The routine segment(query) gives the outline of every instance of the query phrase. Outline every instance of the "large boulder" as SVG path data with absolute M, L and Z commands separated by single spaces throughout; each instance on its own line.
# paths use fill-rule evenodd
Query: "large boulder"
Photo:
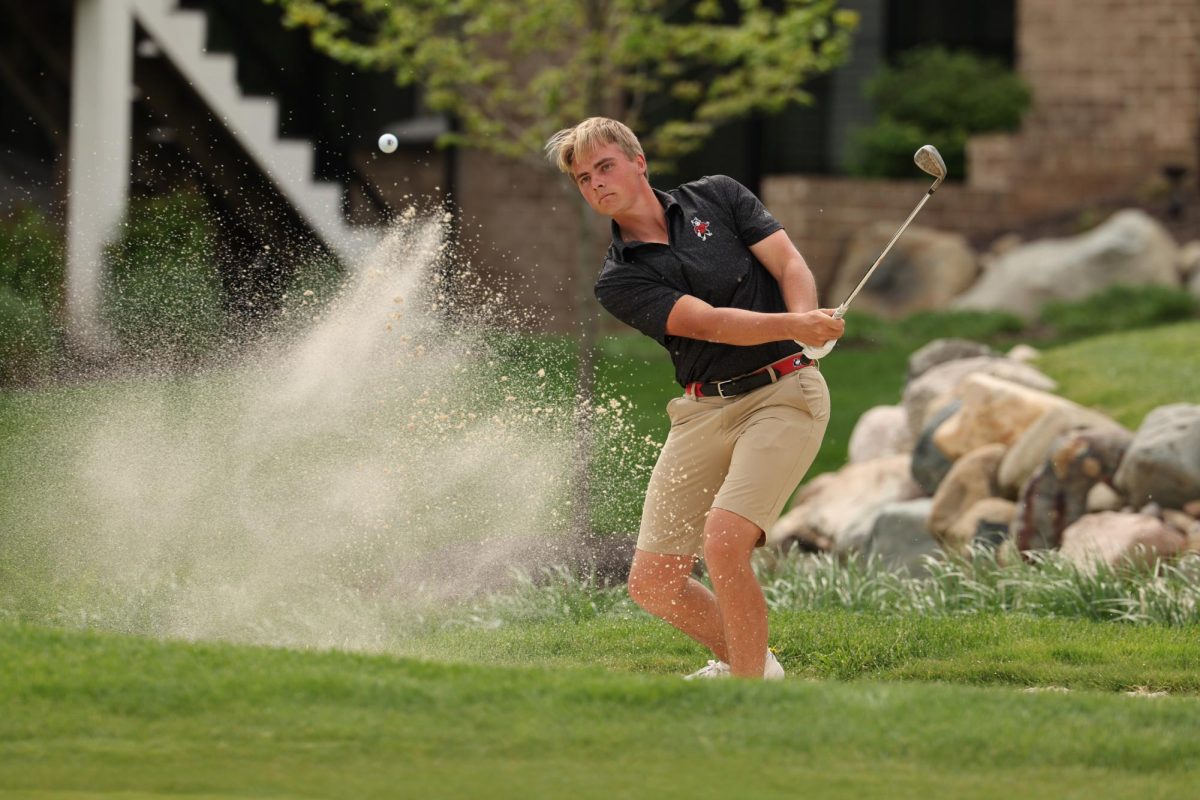
M 928 497 L 888 504 L 879 511 L 863 551 L 866 557 L 879 559 L 884 566 L 893 571 L 902 572 L 915 576 L 925 573 L 925 557 L 939 555 L 940 549 L 928 529 L 927 523 L 932 502 Z
M 1002 357 L 979 356 L 952 360 L 932 366 L 918 377 L 908 382 L 903 390 L 902 403 L 908 415 L 910 429 L 916 434 L 923 430 L 931 414 L 955 396 L 967 376 L 978 374 L 989 375 L 1046 392 L 1052 391 L 1057 387 L 1055 382 L 1033 367 Z
M 805 550 L 818 551 L 848 552 L 860 549 L 868 537 L 878 510 L 889 503 L 919 497 L 922 491 L 910 478 L 910 458 L 906 455 L 896 455 L 845 466 L 837 472 L 820 475 L 805 485 L 796 496 L 791 507 L 768 533 L 768 543 L 786 548 L 795 543 Z
M 1178 265 L 1181 282 L 1186 284 L 1190 280 L 1200 275 L 1200 240 L 1189 242 L 1180 249 Z
M 908 361 L 907 381 L 911 381 L 938 365 L 947 362 L 966 358 L 989 357 L 996 357 L 1000 355 L 987 345 L 969 340 L 956 338 L 942 338 L 931 341 L 911 354 Z
M 1095 230 L 1073 238 L 1041 241 L 1018 247 L 995 260 L 977 283 L 955 300 L 952 307 L 963 309 L 1007 311 L 1033 319 L 1047 302 L 1081 300 L 1107 287 L 1118 284 L 1136 285 L 1151 284 L 1178 286 L 1178 247 L 1168 231 L 1150 216 L 1140 210 L 1128 209 L 1115 214 Z
M 952 466 L 953 461 L 935 445 L 934 437 L 939 428 L 960 409 L 962 402 L 955 400 L 942 408 L 930 418 L 914 445 L 911 461 L 911 474 L 914 481 L 926 496 L 932 496 L 941 482 Z
M 878 268 L 855 300 L 855 309 L 888 318 L 899 318 L 916 311 L 943 308 L 956 296 L 973 284 L 979 275 L 978 258 L 962 235 L 911 225 Z M 850 240 L 846 254 L 839 267 L 830 293 L 837 303 L 848 297 L 895 234 L 895 226 L 889 222 L 878 222 L 861 229 Z
M 1094 570 L 1099 563 L 1112 567 L 1129 563 L 1150 563 L 1155 559 L 1175 556 L 1186 548 L 1187 536 L 1155 517 L 1141 514 L 1114 512 L 1103 512 L 1084 516 L 1063 531 L 1061 553 L 1083 570 Z
M 908 428 L 906 411 L 900 406 L 876 406 L 861 415 L 854 428 L 849 439 L 848 456 L 850 463 L 858 463 L 881 457 L 911 452 L 915 439 Z
M 929 520 L 929 530 L 940 543 L 945 541 L 949 530 L 958 517 L 979 501 L 998 494 L 996 480 L 997 472 L 1006 448 L 1000 444 L 991 444 L 977 449 L 957 460 L 939 485 L 934 495 Z
M 976 502 L 960 515 L 939 539 L 943 549 L 949 552 L 965 553 L 970 544 L 982 544 L 992 547 L 997 547 L 1007 538 L 1012 521 L 1016 513 L 1016 505 L 1012 501 L 996 497 L 987 497 Z
M 1044 414 L 1055 408 L 1067 405 L 1069 401 L 1052 394 L 984 374 L 972 374 L 963 381 L 958 390 L 963 405 L 934 433 L 934 441 L 940 451 L 953 460 L 971 451 L 988 444 L 997 443 L 1010 446 Z
M 1017 511 L 1010 528 L 1010 537 L 1020 550 L 1051 549 L 1059 546 L 1063 530 L 1087 513 L 1088 500 L 1094 486 L 1100 483 L 1111 483 L 1132 436 L 1128 432 L 1118 429 L 1087 429 L 1060 435 L 1051 447 L 1046 460 L 1023 486 L 1017 501 Z
M 1091 428 L 1124 430 L 1118 423 L 1101 413 L 1069 401 L 1065 401 L 1037 419 L 1016 441 L 1005 455 L 998 472 L 998 483 L 1002 491 L 1009 496 L 1014 496 L 1034 472 L 1044 463 L 1051 446 L 1060 435 L 1075 429 Z
M 1115 485 L 1137 506 L 1152 501 L 1162 507 L 1181 508 L 1190 501 L 1200 499 L 1200 405 L 1174 404 L 1157 408 L 1147 414 L 1136 434 L 1115 477 Z

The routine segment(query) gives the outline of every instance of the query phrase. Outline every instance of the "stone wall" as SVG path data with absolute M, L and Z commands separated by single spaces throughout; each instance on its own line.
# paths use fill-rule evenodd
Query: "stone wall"
M 823 304 L 835 305 L 845 299 L 828 297 L 825 290 L 831 285 L 850 238 L 856 230 L 876 222 L 893 222 L 898 228 L 928 189 L 932 180 L 886 181 L 828 177 L 772 176 L 763 181 L 762 201 L 782 223 L 813 271 Z M 970 238 L 985 237 L 1004 230 L 1014 222 L 1003 192 L 971 189 L 960 184 L 944 183 L 926 205 L 915 224 L 958 232 Z M 861 265 L 865 273 L 870 263 Z

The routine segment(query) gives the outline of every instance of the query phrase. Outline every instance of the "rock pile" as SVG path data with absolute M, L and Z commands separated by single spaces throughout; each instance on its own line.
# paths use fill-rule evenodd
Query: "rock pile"
M 1134 558 L 1172 557 L 1187 551 L 1200 552 L 1200 405 L 1178 404 L 1153 409 L 1134 433 L 1102 414 L 1053 394 L 1055 382 L 1028 364 L 1028 347 L 1020 352 L 1022 360 L 996 355 L 979 345 L 940 339 L 913 354 L 901 405 L 874 408 L 862 416 L 851 438 L 851 462 L 840 471 L 819 476 L 804 487 L 769 535 L 768 542 L 786 548 L 795 544 L 807 550 L 875 554 L 896 568 L 918 572 L 927 553 L 963 552 L 974 543 L 1011 546 L 1018 550 L 1057 549 L 1084 569 Z

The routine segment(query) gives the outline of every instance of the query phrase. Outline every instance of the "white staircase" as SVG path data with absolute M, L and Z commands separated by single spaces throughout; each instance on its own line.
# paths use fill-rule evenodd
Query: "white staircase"
M 342 211 L 342 189 L 339 184 L 314 180 L 314 150 L 311 143 L 297 140 L 282 140 L 277 136 L 279 109 L 276 99 L 244 96 L 237 85 L 235 57 L 228 54 L 207 53 L 205 47 L 207 20 L 205 12 L 179 9 L 176 0 L 129 0 L 135 18 L 260 168 L 313 231 L 335 254 L 349 265 L 357 263 L 379 240 L 379 232 L 370 228 L 349 226 Z

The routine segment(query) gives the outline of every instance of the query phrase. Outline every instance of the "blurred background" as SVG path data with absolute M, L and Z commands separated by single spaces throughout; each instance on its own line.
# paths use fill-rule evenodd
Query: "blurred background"
M 445 200 L 457 216 L 456 234 L 477 244 L 473 262 L 485 273 L 517 278 L 524 289 L 512 298 L 534 310 L 542 328 L 565 331 L 577 323 L 573 293 L 565 288 L 575 276 L 577 211 L 556 175 L 513 157 L 446 137 L 470 124 L 433 104 L 420 80 L 398 85 L 403 66 L 379 57 L 368 67 L 321 51 L 302 24 L 283 25 L 289 4 L 220 0 L 52 0 L 34 5 L 7 0 L 0 3 L 0 216 L 44 229 L 41 246 L 58 249 L 41 282 L 64 280 L 65 294 L 44 285 L 41 310 L 5 268 L 4 314 L 48 315 L 48 326 L 76 319 L 81 335 L 93 324 L 103 247 L 117 236 L 128 204 L 187 195 L 215 223 L 216 261 L 227 304 L 241 318 L 274 309 L 300 251 L 351 261 L 371 246 L 373 229 L 413 196 Z M 919 223 L 960 233 L 981 250 L 1004 234 L 1073 233 L 1122 206 L 1147 207 L 1183 240 L 1196 238 L 1197 161 L 1200 150 L 1200 9 L 1186 0 L 1095 3 L 1070 0 L 999 0 L 970 6 L 950 0 L 854 0 L 836 5 L 855 16 L 843 52 L 805 76 L 803 102 L 718 122 L 695 149 L 652 169 L 653 184 L 665 189 L 702 174 L 728 173 L 759 193 L 803 250 L 827 295 L 855 232 L 869 222 L 904 218 L 920 180 L 908 160 L 915 147 L 932 140 L 949 160 L 951 181 Z M 398 152 L 384 157 L 374 143 L 387 130 L 399 138 Z M 598 264 L 599 244 L 589 241 L 585 260 Z M 647 13 L 676 13 L 648 2 Z

